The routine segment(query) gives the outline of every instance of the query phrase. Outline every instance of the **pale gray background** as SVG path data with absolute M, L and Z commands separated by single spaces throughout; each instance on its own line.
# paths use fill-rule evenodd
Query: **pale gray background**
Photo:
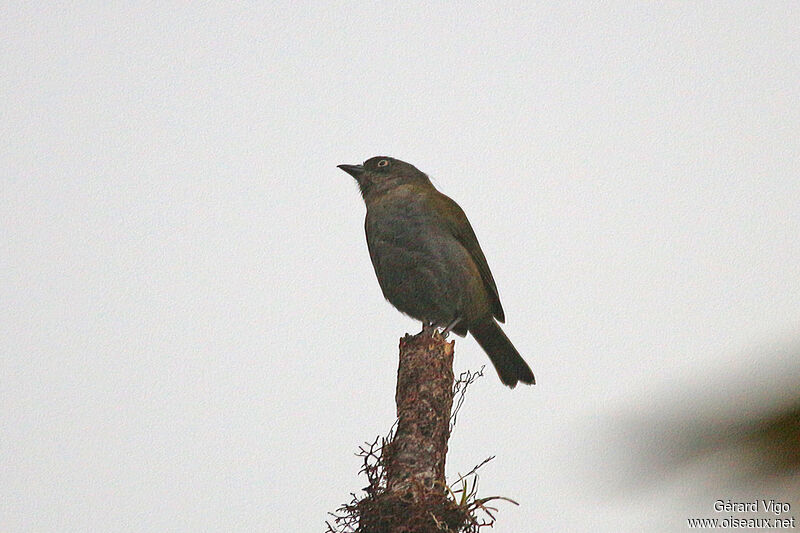
M 384 153 L 413 162 L 466 209 L 493 270 L 508 318 L 505 330 L 533 367 L 540 384 L 509 391 L 491 370 L 472 389 L 451 442 L 448 474 L 466 471 L 490 454 L 498 457 L 482 470 L 480 494 L 512 496 L 521 506 L 501 505 L 496 532 L 679 530 L 688 516 L 711 516 L 717 498 L 775 498 L 798 502 L 783 481 L 755 484 L 726 475 L 733 465 L 723 458 L 653 476 L 639 447 L 661 423 L 702 412 L 728 421 L 778 405 L 796 393 L 800 347 L 800 43 L 798 2 L 770 2 L 508 4 L 490 9 L 474 5 L 289 3 L 246 7 L 227 4 L 4 4 L 0 10 L 2 237 L 0 241 L 0 528 L 4 531 L 321 531 L 327 514 L 365 484 L 353 454 L 357 445 L 387 431 L 393 420 L 397 339 L 420 328 L 383 301 L 368 258 L 362 227 L 364 208 L 352 178 L 334 167 Z M 471 338 L 456 341 L 456 371 L 489 363 Z

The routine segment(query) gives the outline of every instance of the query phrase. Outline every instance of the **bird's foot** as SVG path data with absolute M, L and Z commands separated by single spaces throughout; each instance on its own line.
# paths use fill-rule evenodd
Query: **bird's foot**
M 462 318 L 463 317 L 458 317 L 445 328 L 440 334 L 444 340 L 445 339 L 447 338 L 451 330 L 461 322 Z
M 436 330 L 436 327 L 432 322 L 428 321 L 422 321 L 422 329 L 421 333 L 427 333 L 431 335 L 433 334 L 432 330 Z

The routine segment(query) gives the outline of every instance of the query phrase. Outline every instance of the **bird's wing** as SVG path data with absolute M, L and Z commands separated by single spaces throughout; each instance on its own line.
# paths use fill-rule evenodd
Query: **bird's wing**
M 490 299 L 493 314 L 500 322 L 504 322 L 504 312 L 501 305 L 497 288 L 488 264 L 479 244 L 476 236 L 465 214 L 458 204 L 446 195 L 439 193 L 436 197 L 439 204 L 437 212 L 448 214 L 442 218 L 444 224 L 471 256 L 479 271 Z

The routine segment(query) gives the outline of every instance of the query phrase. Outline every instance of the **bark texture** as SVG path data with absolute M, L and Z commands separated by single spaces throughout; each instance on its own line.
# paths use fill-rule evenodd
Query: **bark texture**
M 396 398 L 398 425 L 387 463 L 387 491 L 409 501 L 421 501 L 423 495 L 433 492 L 443 494 L 445 486 L 445 465 L 449 435 L 449 422 L 453 399 L 452 390 L 454 377 L 452 368 L 454 343 L 445 341 L 437 332 L 426 330 L 415 336 L 407 335 L 401 339 Z
M 445 465 L 450 429 L 449 425 L 453 398 L 453 364 L 454 342 L 448 342 L 433 328 L 426 328 L 415 336 L 407 335 L 400 340 L 400 352 L 396 398 L 398 424 L 392 440 L 384 445 L 381 451 L 385 477 L 385 490 L 380 490 L 372 497 L 359 502 L 359 533 L 436 533 L 457 532 L 471 522 L 468 510 L 458 506 L 447 497 L 445 481 Z

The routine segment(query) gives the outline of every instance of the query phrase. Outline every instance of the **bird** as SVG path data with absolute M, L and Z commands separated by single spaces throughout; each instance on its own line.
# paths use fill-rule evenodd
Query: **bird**
M 355 178 L 366 206 L 365 228 L 368 251 L 383 295 L 396 309 L 428 326 L 442 327 L 444 336 L 451 331 L 463 338 L 469 332 L 488 355 L 503 384 L 513 388 L 519 383 L 535 384 L 535 375 L 498 324 L 506 321 L 496 284 L 474 231 L 461 207 L 453 200 L 436 189 L 427 175 L 411 164 L 388 156 L 375 156 L 358 165 L 342 164 L 337 167 Z

